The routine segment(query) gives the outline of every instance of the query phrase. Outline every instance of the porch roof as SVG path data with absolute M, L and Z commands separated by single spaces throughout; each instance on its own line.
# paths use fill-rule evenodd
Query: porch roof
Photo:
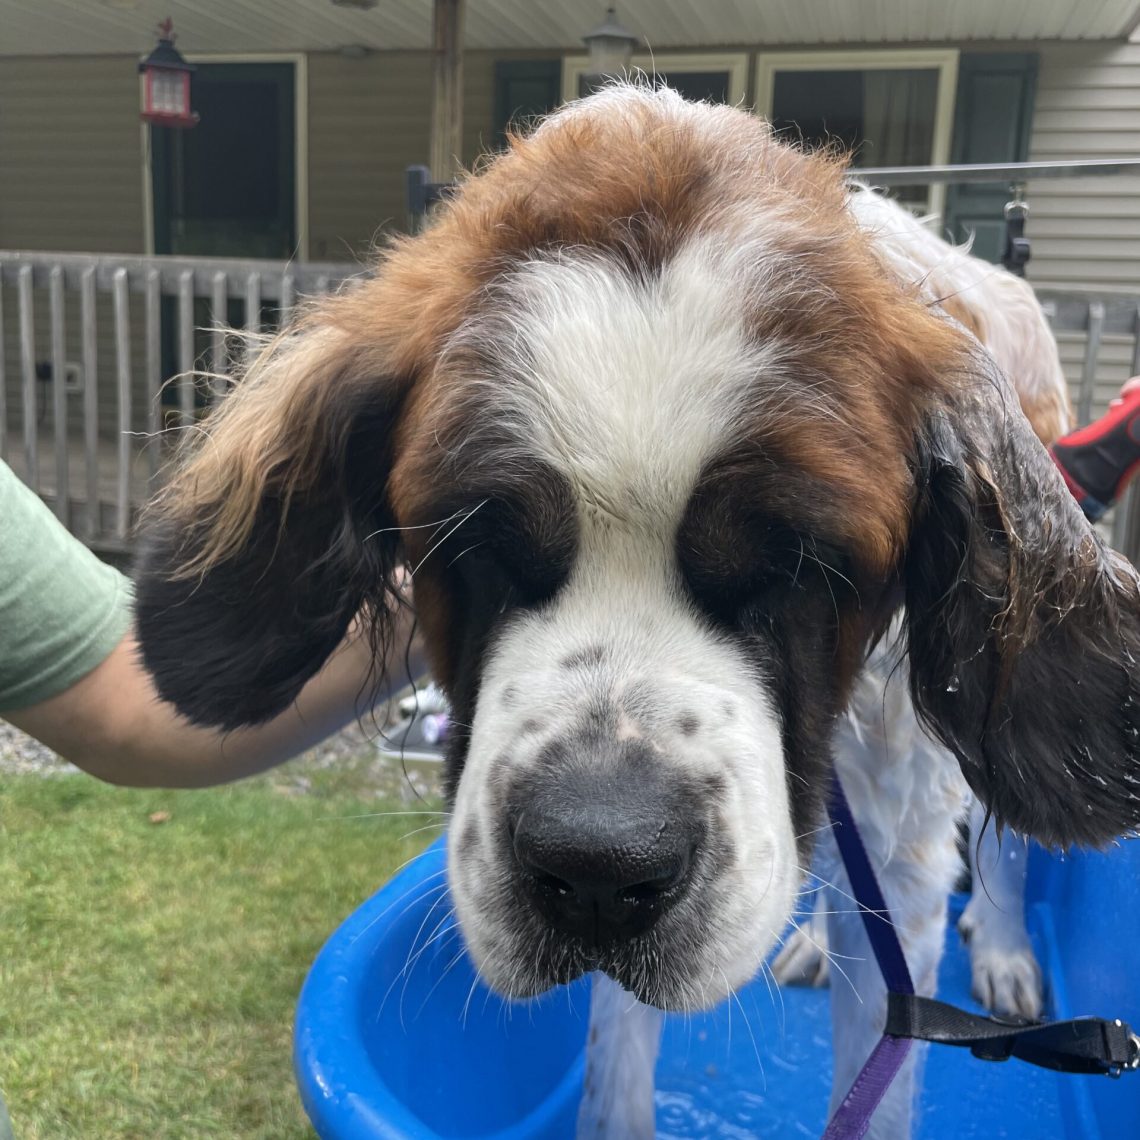
M 618 0 L 619 19 L 656 49 L 718 45 L 867 44 L 954 41 L 1008 41 L 1118 39 L 1131 35 L 1140 20 L 1140 0 L 888 0 Z M 352 44 L 375 50 L 427 49 L 431 35 L 431 0 L 376 0 L 373 8 L 346 7 L 331 0 L 34 0 L 0 0 L 0 55 L 143 54 L 153 46 L 158 20 L 173 16 L 179 49 L 189 53 L 244 53 L 334 50 Z M 605 0 L 468 0 L 464 43 L 471 49 L 582 49 L 581 35 L 601 20 Z

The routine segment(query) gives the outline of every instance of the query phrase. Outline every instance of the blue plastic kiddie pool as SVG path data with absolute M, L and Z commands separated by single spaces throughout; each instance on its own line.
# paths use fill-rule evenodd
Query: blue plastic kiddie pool
M 442 840 L 357 910 L 331 937 L 313 966 L 298 1003 L 294 1061 L 303 1104 L 322 1140 L 433 1140 L 439 1138 L 498 1140 L 566 1140 L 573 1137 L 583 1073 L 589 1002 L 588 980 L 558 989 L 527 1005 L 504 1004 L 479 982 L 461 944 L 446 896 Z M 667 1018 L 657 1073 L 657 1125 L 660 1138 L 818 1137 L 824 1128 L 831 1067 L 830 1026 L 826 991 L 770 988 L 758 979 L 733 1002 L 705 1015 Z M 1037 851 L 1030 863 L 1029 924 L 1047 981 L 1051 1017 L 1098 1015 L 1140 1024 L 1140 843 L 1128 843 L 1108 854 L 1053 858 Z M 929 1047 L 916 1134 L 919 1140 L 1038 1140 L 1140 1137 L 1140 1073 L 1111 1078 L 1056 1074 L 1015 1061 L 992 1063 L 974 1059 L 964 1048 Z M 951 929 L 938 996 L 971 1009 L 968 958 Z

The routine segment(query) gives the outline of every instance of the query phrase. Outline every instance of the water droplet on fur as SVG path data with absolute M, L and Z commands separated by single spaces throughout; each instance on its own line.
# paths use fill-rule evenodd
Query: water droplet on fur
M 957 674 L 953 674 L 950 679 L 946 687 L 946 692 L 955 693 L 959 691 L 960 687 L 960 680 Z
M 1093 806 L 1090 804 L 1085 804 L 1084 807 L 1085 812 L 1088 816 L 1093 814 Z

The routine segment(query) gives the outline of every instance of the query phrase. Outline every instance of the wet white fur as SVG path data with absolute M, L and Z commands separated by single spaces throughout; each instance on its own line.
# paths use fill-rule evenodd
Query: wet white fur
M 834 740 L 836 759 L 855 817 L 890 906 L 918 992 L 933 995 L 944 942 L 947 898 L 961 866 L 956 850 L 956 823 L 971 801 L 955 759 L 918 725 L 906 688 L 905 661 L 889 681 L 886 664 L 893 649 L 879 650 L 860 680 Z M 1056 346 L 1029 284 L 940 240 L 927 225 L 893 202 L 864 187 L 855 186 L 849 202 L 860 225 L 875 238 L 880 255 L 904 285 L 917 287 L 932 301 L 953 294 L 970 307 L 990 351 L 1021 394 L 1054 408 L 1061 428 L 1067 427 L 1067 395 Z M 830 982 L 835 1052 L 832 1110 L 845 1094 L 882 1031 L 886 992 L 830 836 L 821 844 L 815 865 L 823 885 L 808 934 L 794 932 L 773 968 L 782 981 Z M 995 870 L 990 877 L 1004 901 L 996 910 L 983 893 L 972 903 L 967 926 L 977 926 L 980 937 L 971 948 L 977 990 L 1005 1005 L 1008 995 L 1020 997 L 1023 1009 L 1040 1008 L 1040 980 L 1008 877 Z M 870 1137 L 893 1139 L 908 1136 L 922 1052 L 916 1049 L 874 1117 Z M 844 973 L 829 965 L 825 952 L 833 953 Z
M 1026 280 L 971 255 L 968 248 L 951 246 L 936 234 L 937 219 L 921 220 L 892 200 L 862 185 L 854 185 L 848 201 L 861 227 L 874 236 L 880 254 L 904 284 L 917 286 L 931 302 L 954 296 L 968 307 L 979 328 L 980 338 L 1023 399 L 1036 406 L 1048 406 L 1055 410 L 1060 435 L 1070 429 L 1067 385 L 1054 338 L 1033 289 Z
M 665 1016 L 661 1011 L 640 1003 L 604 974 L 597 973 L 592 976 L 590 1028 L 586 1052 L 586 1071 L 577 1127 L 577 1140 L 653 1140 L 656 1135 L 654 1104 L 654 1073 Z
M 835 740 L 836 765 L 904 949 L 916 992 L 933 997 L 945 939 L 947 899 L 961 865 L 956 846 L 957 824 L 969 804 L 969 792 L 956 761 L 946 750 L 934 743 L 919 724 L 909 695 L 906 665 L 897 661 L 897 640 L 876 650 L 857 684 L 849 709 L 838 725 Z M 827 882 L 828 944 L 835 957 L 831 973 L 831 999 L 835 1061 L 831 1107 L 833 1111 L 846 1093 L 880 1035 L 885 1020 L 886 990 L 831 836 L 827 833 L 814 864 Z M 870 1137 L 896 1140 L 909 1136 L 916 1075 L 921 1066 L 922 1050 L 916 1047 L 875 1114 Z
M 958 923 L 958 930 L 969 944 L 974 998 L 997 1013 L 1039 1018 L 1043 1009 L 1043 978 L 1025 926 L 1025 894 L 1028 853 L 1026 840 L 1008 831 L 999 838 L 997 826 L 992 819 L 986 821 L 983 807 L 976 800 L 970 812 L 969 855 L 973 886 L 971 898 Z

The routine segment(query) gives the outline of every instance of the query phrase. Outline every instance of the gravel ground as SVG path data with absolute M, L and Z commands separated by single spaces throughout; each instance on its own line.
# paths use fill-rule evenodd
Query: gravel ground
M 342 766 L 353 771 L 362 796 L 411 802 L 423 797 L 437 797 L 440 792 L 440 765 L 427 762 L 402 762 L 397 758 L 383 755 L 378 747 L 381 742 L 379 727 L 369 722 L 363 725 L 354 724 L 269 775 L 273 786 L 283 794 L 304 795 L 312 789 L 312 775 Z M 78 772 L 76 768 L 49 749 L 0 719 L 0 775 L 31 774 L 47 777 Z
M 0 774 L 36 774 L 45 776 L 78 771 L 74 767 L 45 746 L 19 731 L 5 721 L 0 720 Z

